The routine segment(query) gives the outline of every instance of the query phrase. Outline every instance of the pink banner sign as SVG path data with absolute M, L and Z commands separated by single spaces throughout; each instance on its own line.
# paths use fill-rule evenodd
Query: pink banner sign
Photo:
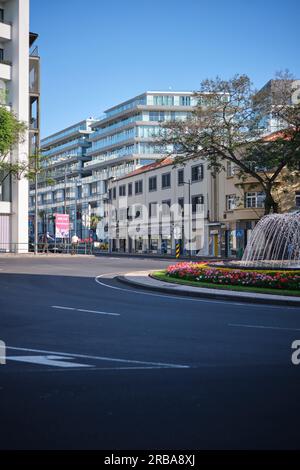
M 70 234 L 70 225 L 69 214 L 55 214 L 55 234 L 56 238 L 69 238 Z

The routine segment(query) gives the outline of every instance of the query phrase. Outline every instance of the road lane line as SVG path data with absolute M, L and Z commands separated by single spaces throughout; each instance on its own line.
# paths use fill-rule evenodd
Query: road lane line
M 52 308 L 66 310 L 75 310 L 74 308 L 61 306 L 52 306 Z
M 239 324 L 228 324 L 229 327 L 249 328 L 264 329 L 280 330 L 293 331 L 300 331 L 300 328 L 291 328 L 281 327 L 271 326 L 257 325 Z
M 99 314 L 103 315 L 116 316 L 120 316 L 120 314 L 119 313 L 107 312 L 101 311 L 97 311 L 85 309 L 80 309 L 71 307 L 59 306 L 51 306 L 51 308 L 56 309 L 68 310 L 82 312 Z
M 26 371 L 28 373 L 44 373 L 73 372 L 82 371 L 86 372 L 107 371 L 111 372 L 112 371 L 134 371 L 155 370 L 170 369 L 169 367 L 163 366 L 135 366 L 105 367 L 99 367 L 93 366 L 95 367 L 81 368 L 55 368 L 39 369 L 33 368 Z M 183 368 L 180 369 L 183 370 Z M 187 368 L 184 369 L 187 370 Z
M 68 361 L 61 359 L 66 359 L 65 357 L 54 355 L 25 356 L 7 356 L 6 359 L 12 361 L 27 363 L 50 366 L 52 367 L 71 368 L 89 368 L 94 367 L 93 365 L 67 362 L 75 358 L 71 357 L 67 357 Z
M 170 299 L 175 300 L 179 299 L 180 300 L 188 301 L 192 302 L 211 303 L 226 305 L 230 303 L 236 306 L 248 307 L 261 309 L 263 305 L 264 308 L 279 309 L 294 310 L 299 308 L 297 307 L 283 307 L 272 305 L 258 304 L 246 303 L 247 302 L 241 303 L 234 301 L 221 301 L 212 299 L 208 300 L 185 297 L 178 295 L 171 295 L 150 293 L 143 290 L 142 291 L 143 287 L 141 287 L 141 290 L 134 290 L 130 288 L 127 289 L 109 285 L 102 282 L 98 279 L 105 277 L 113 275 L 117 276 L 125 273 L 116 272 L 118 273 L 108 273 L 96 276 L 95 278 L 95 282 L 100 285 L 104 287 L 129 293 L 137 294 Z
M 6 349 L 21 351 L 28 352 L 43 353 L 41 354 L 56 355 L 70 357 L 89 359 L 100 360 L 104 361 L 121 363 L 146 365 L 149 366 L 157 366 L 169 368 L 191 368 L 187 365 L 174 364 L 157 362 L 153 362 L 134 360 L 115 358 L 103 356 L 86 355 L 74 353 L 68 353 L 53 351 L 35 349 L 27 348 L 23 348 L 10 346 L 6 346 Z

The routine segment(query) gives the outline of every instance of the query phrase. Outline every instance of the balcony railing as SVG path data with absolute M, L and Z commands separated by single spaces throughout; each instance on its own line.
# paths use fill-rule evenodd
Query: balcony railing
M 1 59 L 0 57 L 0 64 L 2 64 L 12 66 L 12 62 L 7 60 Z
M 35 57 L 39 58 L 39 49 L 37 45 L 31 52 L 30 50 L 30 57 Z

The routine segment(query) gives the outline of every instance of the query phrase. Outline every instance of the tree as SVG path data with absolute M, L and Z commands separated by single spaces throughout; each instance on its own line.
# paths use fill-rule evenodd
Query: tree
M 90 220 L 90 228 L 94 235 L 95 236 L 97 232 L 97 228 L 99 223 L 102 219 L 103 218 L 95 214 L 92 214 Z
M 24 161 L 15 161 L 11 159 L 10 152 L 16 145 L 24 140 L 26 129 L 27 129 L 25 123 L 19 121 L 13 113 L 8 111 L 4 106 L 0 106 L 0 186 L 8 176 L 13 175 L 20 178 L 22 174 L 28 172 L 28 162 Z
M 265 213 L 278 212 L 278 202 L 274 195 L 275 186 L 280 182 L 299 175 L 300 149 L 300 98 L 297 94 L 296 88 L 300 84 L 287 72 L 276 75 L 275 80 L 270 81 L 268 87 L 259 93 L 254 89 L 248 76 L 244 75 L 237 75 L 228 80 L 216 79 L 202 81 L 199 91 L 195 93 L 197 104 L 190 118 L 185 121 L 173 121 L 165 123 L 159 138 L 160 144 L 167 148 L 171 148 L 176 155 L 174 164 L 182 164 L 187 157 L 200 158 L 207 162 L 214 176 L 222 170 L 226 162 L 230 162 L 234 165 L 237 175 L 243 183 L 247 178 L 252 177 L 265 193 Z M 263 124 L 267 117 L 275 119 L 277 123 L 281 123 L 282 130 L 273 136 L 266 136 L 266 128 Z M 295 100 L 291 104 L 291 96 Z M 285 169 L 291 170 L 284 174 Z

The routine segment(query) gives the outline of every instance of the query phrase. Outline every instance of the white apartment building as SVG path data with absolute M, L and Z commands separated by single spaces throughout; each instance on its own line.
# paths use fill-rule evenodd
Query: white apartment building
M 29 85 L 29 63 L 30 57 L 29 48 L 30 44 L 29 23 L 29 0 L 1 0 L 0 5 L 0 75 L 1 105 L 14 112 L 18 119 L 29 125 L 30 104 Z M 22 252 L 28 251 L 28 181 L 24 178 L 18 179 L 7 177 L 3 182 L 2 174 L 0 189 L 0 251 L 12 249 Z M 12 161 L 28 161 L 29 145 L 29 132 L 23 142 L 17 145 L 11 154 Z
M 174 161 L 170 156 L 161 160 L 145 166 L 110 182 L 109 187 L 109 201 L 102 229 L 108 224 L 111 251 L 122 252 L 129 252 L 174 254 L 176 244 L 180 243 L 181 253 L 203 256 L 213 255 L 214 203 L 215 184 L 206 163 L 200 160 L 188 159 L 184 165 L 174 166 Z M 193 240 L 192 246 L 189 245 L 189 240 Z M 138 226 L 135 231 L 134 225 Z

